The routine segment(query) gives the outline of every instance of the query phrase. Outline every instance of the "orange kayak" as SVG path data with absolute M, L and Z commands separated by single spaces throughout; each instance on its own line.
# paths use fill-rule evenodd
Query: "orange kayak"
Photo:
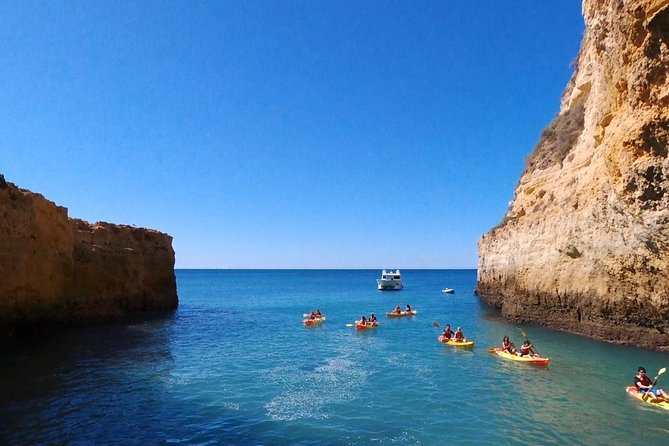
M 386 313 L 387 317 L 392 318 L 405 317 L 409 316 L 413 316 L 417 314 L 417 310 L 412 310 L 410 311 L 404 311 L 400 313 L 392 312 L 388 312 Z
M 326 320 L 325 316 L 321 316 L 323 317 L 312 319 L 306 319 L 303 321 L 305 326 L 312 326 L 320 324 Z
M 356 330 L 366 330 L 370 329 L 375 328 L 379 325 L 375 322 L 367 322 L 363 325 L 360 320 L 356 321 L 355 322 Z

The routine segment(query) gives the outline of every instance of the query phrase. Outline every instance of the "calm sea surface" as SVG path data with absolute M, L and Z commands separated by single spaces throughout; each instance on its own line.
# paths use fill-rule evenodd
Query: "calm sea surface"
M 466 444 L 669 445 L 669 412 L 641 403 L 624 393 L 640 364 L 652 373 L 669 364 L 669 355 L 600 343 L 565 333 L 506 323 L 473 294 L 477 279 L 475 270 L 403 270 L 404 291 L 377 292 L 378 270 L 178 270 L 179 308 L 172 316 L 147 322 L 83 329 L 18 342 L 0 351 L 0 444 L 138 445 L 171 444 L 206 445 L 457 445 Z M 486 352 L 507 333 L 519 346 L 522 327 L 541 353 L 553 359 L 547 369 L 506 361 Z M 433 321 L 459 326 L 477 343 L 472 351 L 441 345 Z M 369 332 L 359 332 L 345 325 L 369 312 L 376 312 L 381 326 Z M 387 319 L 384 313 L 409 302 L 419 312 L 415 318 Z M 328 318 L 320 327 L 303 327 L 302 314 L 318 307 Z M 454 296 L 440 293 L 445 286 L 456 289 Z

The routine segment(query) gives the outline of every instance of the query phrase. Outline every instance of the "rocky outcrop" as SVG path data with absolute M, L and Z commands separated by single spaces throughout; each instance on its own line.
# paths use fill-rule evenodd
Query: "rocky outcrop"
M 669 0 L 583 0 L 586 28 L 575 70 L 563 96 L 559 114 L 543 133 L 527 164 L 503 221 L 479 240 L 478 295 L 485 301 L 499 308 L 508 319 L 554 327 L 617 343 L 628 343 L 661 350 L 669 349 Z
M 174 271 L 174 254 L 171 236 L 153 230 L 99 222 L 92 225 L 84 221 L 68 218 L 67 209 L 56 205 L 40 195 L 19 188 L 8 182 L 0 174 L 0 337 L 25 329 L 31 329 L 57 324 L 85 323 L 122 318 L 154 311 L 175 309 L 178 304 Z

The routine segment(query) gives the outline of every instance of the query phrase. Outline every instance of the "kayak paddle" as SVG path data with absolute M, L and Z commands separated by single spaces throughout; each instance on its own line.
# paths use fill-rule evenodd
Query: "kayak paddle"
M 643 394 L 642 398 L 645 402 L 651 394 L 651 392 L 652 388 L 656 385 L 659 377 L 666 371 L 666 367 L 662 367 L 658 372 L 651 385 L 645 393 Z M 655 395 L 653 395 L 654 400 L 655 399 Z
M 526 340 L 528 340 L 528 336 L 526 334 L 523 330 L 519 328 L 519 330 L 522 336 L 525 337 Z M 535 348 L 533 344 L 532 343 L 532 347 L 536 354 L 543 357 L 539 351 Z

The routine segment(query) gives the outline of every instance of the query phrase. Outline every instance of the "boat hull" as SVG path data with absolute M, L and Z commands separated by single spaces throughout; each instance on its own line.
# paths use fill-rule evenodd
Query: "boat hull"
M 313 319 L 305 319 L 303 322 L 305 326 L 313 326 L 318 325 L 324 322 L 326 318 L 323 316 L 324 317 Z
M 396 291 L 404 289 L 402 283 L 399 283 L 395 281 L 386 281 L 379 279 L 377 279 L 377 289 L 383 291 Z
M 496 348 L 493 353 L 502 358 L 518 362 L 526 363 L 535 365 L 540 366 L 548 366 L 550 362 L 550 358 L 541 357 L 537 356 L 519 356 L 508 352 L 500 348 Z
M 356 330 L 360 331 L 372 329 L 377 327 L 379 325 L 376 323 L 370 323 L 368 322 L 364 324 L 361 324 L 360 321 L 356 321 L 355 324 Z
M 656 407 L 659 407 L 665 410 L 669 410 L 669 402 L 652 402 L 649 397 L 648 400 L 643 400 L 641 392 L 640 394 L 635 386 L 626 386 L 626 391 L 629 395 L 634 397 L 646 403 Z
M 393 318 L 406 317 L 413 316 L 417 314 L 417 310 L 413 310 L 409 312 L 404 311 L 404 312 L 399 313 L 393 312 L 390 312 L 386 313 L 387 317 L 389 318 Z
M 474 341 L 469 340 L 461 341 L 457 341 L 450 339 L 444 338 L 444 337 L 440 335 L 437 339 L 438 339 L 438 341 L 446 345 L 457 346 L 455 347 L 466 348 L 470 348 L 474 346 L 475 345 Z

